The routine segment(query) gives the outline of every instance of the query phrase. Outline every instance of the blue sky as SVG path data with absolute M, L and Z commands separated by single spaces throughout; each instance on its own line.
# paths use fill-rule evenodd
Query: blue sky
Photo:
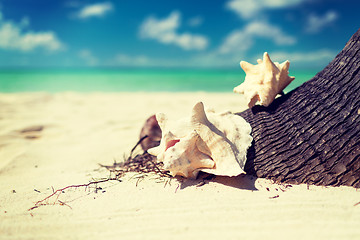
M 325 66 L 340 51 L 351 36 L 360 26 L 360 19 L 359 15 L 360 1 L 356 0 L 193 0 L 161 0 L 81 1 L 71 0 L 67 1 L 37 0 L 0 0 L 0 68 L 15 67 L 34 67 L 38 68 L 59 67 L 164 67 L 237 68 L 240 60 L 255 62 L 265 51 L 269 52 L 271 58 L 276 61 L 290 60 L 292 67 L 305 68 L 316 68 Z

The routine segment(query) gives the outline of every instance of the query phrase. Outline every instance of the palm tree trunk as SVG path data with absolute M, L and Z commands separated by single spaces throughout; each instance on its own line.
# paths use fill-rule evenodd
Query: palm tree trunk
M 360 56 L 360 28 L 352 37 L 343 49 L 330 64 L 313 78 L 296 89 L 277 99 L 268 107 L 256 106 L 239 114 L 249 122 L 253 130 L 252 135 L 254 139 L 252 146 L 249 150 L 245 170 L 249 174 L 274 180 L 278 182 L 315 184 L 316 185 L 330 185 L 334 186 L 345 185 L 360 188 Z

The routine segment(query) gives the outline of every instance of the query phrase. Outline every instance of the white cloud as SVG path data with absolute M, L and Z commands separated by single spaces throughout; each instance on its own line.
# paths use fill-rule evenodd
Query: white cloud
M 145 38 L 147 37 L 152 38 L 156 38 L 157 36 L 158 35 L 173 32 L 179 27 L 180 23 L 180 13 L 176 11 L 173 11 L 167 18 L 160 20 L 157 19 L 153 17 L 148 17 L 142 24 L 140 28 L 140 35 Z
M 269 9 L 284 8 L 296 5 L 304 1 L 305 0 L 231 0 L 227 2 L 226 7 L 227 8 L 233 11 L 237 14 L 242 18 L 247 19 L 254 17 L 258 14 L 263 10 L 265 9 Z
M 188 21 L 188 25 L 192 27 L 196 27 L 200 26 L 203 22 L 203 18 L 199 16 L 191 18 Z
M 93 66 L 98 64 L 98 59 L 93 55 L 91 51 L 87 49 L 84 49 L 78 52 L 78 55 L 81 59 L 85 60 L 86 64 L 90 66 Z
M 195 67 L 206 68 L 213 67 L 218 68 L 239 67 L 239 61 L 244 60 L 256 63 L 256 59 L 263 56 L 249 57 L 245 59 L 240 59 L 238 55 L 222 55 L 215 52 L 208 53 L 200 53 L 200 54 L 191 56 L 185 59 L 173 58 L 154 58 L 142 55 L 135 56 L 133 55 L 119 54 L 109 61 L 104 64 L 108 66 L 122 66 L 145 67 Z M 268 53 L 273 61 L 283 62 L 288 59 L 291 63 L 292 67 L 316 67 L 323 66 L 333 59 L 336 55 L 337 52 L 329 49 L 322 49 L 309 52 L 280 52 L 276 51 Z
M 99 3 L 87 5 L 80 9 L 76 14 L 77 18 L 84 19 L 86 19 L 92 17 L 102 17 L 106 15 L 107 13 L 111 12 L 114 8 L 111 2 L 103 2 L 103 3 Z
M 243 52 L 251 48 L 253 44 L 256 37 L 266 38 L 272 40 L 275 44 L 280 45 L 291 45 L 297 42 L 295 38 L 286 34 L 278 27 L 265 22 L 252 22 L 246 25 L 244 29 L 240 30 L 236 30 L 229 34 L 225 39 L 223 43 L 219 48 L 219 53 L 226 54 L 231 52 L 238 51 Z
M 208 45 L 208 40 L 205 36 L 188 33 L 178 33 L 177 30 L 180 25 L 181 21 L 179 12 L 173 11 L 167 18 L 163 19 L 157 19 L 153 17 L 147 17 L 141 25 L 139 30 L 140 36 L 145 39 L 152 39 L 156 40 L 161 43 L 166 44 L 171 44 L 176 45 L 186 50 L 201 50 L 205 49 Z
M 308 17 L 306 29 L 307 32 L 314 33 L 318 32 L 323 28 L 329 25 L 335 21 L 338 17 L 338 14 L 334 11 L 328 11 L 327 13 L 322 16 L 317 16 L 313 14 Z
M 316 62 L 321 63 L 325 63 L 330 61 L 336 56 L 337 52 L 332 50 L 326 49 L 322 49 L 318 50 L 309 52 L 278 52 L 270 52 L 269 54 L 274 61 L 280 61 L 289 60 L 290 62 L 303 63 L 312 63 Z
M 17 24 L 9 21 L 3 21 L 5 20 L 1 17 L 0 18 L 0 48 L 5 49 L 19 50 L 20 51 L 27 52 L 37 48 L 41 48 L 45 49 L 49 51 L 55 51 L 63 49 L 64 47 L 63 43 L 59 40 L 54 32 L 50 31 L 41 32 L 37 32 L 29 31 L 25 32 L 23 28 L 29 25 L 29 18 L 24 18 L 21 23 Z M 0 17 L 2 14 L 0 12 Z

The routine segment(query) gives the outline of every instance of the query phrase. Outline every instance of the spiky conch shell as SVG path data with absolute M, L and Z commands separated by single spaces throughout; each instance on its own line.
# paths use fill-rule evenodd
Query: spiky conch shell
M 252 141 L 250 125 L 241 117 L 228 112 L 220 114 L 209 111 L 205 111 L 203 103 L 199 102 L 193 108 L 191 117 L 182 119 L 171 123 L 163 112 L 155 115 L 162 131 L 162 138 L 159 146 L 148 150 L 149 153 L 157 157 L 158 161 L 163 161 L 165 169 L 170 171 L 173 176 L 178 175 L 185 177 L 196 178 L 199 171 L 225 176 L 236 176 L 244 172 L 244 168 L 247 150 L 250 146 Z
M 249 108 L 253 107 L 258 101 L 260 105 L 266 106 L 266 107 L 270 105 L 278 94 L 282 92 L 295 78 L 288 76 L 289 72 L 288 72 L 290 63 L 288 60 L 280 64 L 277 62 L 273 62 L 266 51 L 263 56 L 263 60 L 259 59 L 257 60 L 258 64 L 254 65 L 244 61 L 240 61 L 240 65 L 246 74 L 245 81 L 241 84 L 233 89 L 235 93 L 244 94 L 245 98 L 248 103 Z

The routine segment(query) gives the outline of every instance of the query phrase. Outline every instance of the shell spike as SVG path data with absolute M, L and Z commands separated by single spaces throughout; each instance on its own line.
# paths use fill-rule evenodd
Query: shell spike
M 290 62 L 288 60 L 284 61 L 281 65 L 280 63 L 280 67 L 281 71 L 288 71 L 289 70 Z
M 240 64 L 241 67 L 244 71 L 246 73 L 252 72 L 252 70 L 254 66 L 254 65 L 251 64 L 245 61 L 241 61 Z
M 265 65 L 265 69 L 269 71 L 272 71 L 273 70 L 275 66 L 271 59 L 270 58 L 267 52 L 265 52 L 263 56 L 263 61 Z
M 204 105 L 201 101 L 194 106 L 192 113 L 191 122 L 194 123 L 198 123 L 208 125 L 208 120 L 205 112 Z

